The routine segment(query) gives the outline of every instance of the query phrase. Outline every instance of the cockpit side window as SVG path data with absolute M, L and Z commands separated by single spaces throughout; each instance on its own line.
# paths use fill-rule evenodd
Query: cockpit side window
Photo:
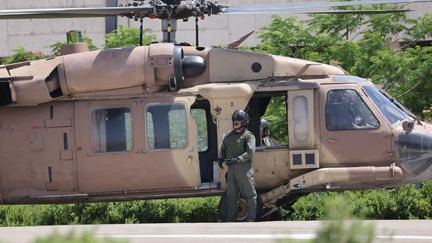
M 328 131 L 356 130 L 363 129 L 377 129 L 380 125 L 377 119 L 355 90 L 347 89 L 343 90 L 332 90 L 327 93 L 326 116 L 326 123 Z

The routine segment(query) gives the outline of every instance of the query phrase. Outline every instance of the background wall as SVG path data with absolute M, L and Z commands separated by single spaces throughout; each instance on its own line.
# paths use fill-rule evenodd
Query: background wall
M 13 48 L 23 47 L 27 50 L 49 52 L 49 48 L 47 46 L 57 41 L 65 41 L 66 32 L 70 30 L 81 30 L 83 34 L 92 38 L 94 43 L 98 46 L 103 45 L 106 31 L 106 23 L 105 18 L 80 18 L 76 19 L 56 19 L 44 20 L 40 19 L 26 20 L 0 20 L 0 56 L 6 56 L 12 53 Z M 213 45 L 224 44 L 237 39 L 243 35 L 253 30 L 257 30 L 271 21 L 271 15 L 246 15 L 228 16 L 212 16 L 200 21 L 200 45 Z M 113 3 L 126 4 L 133 0 L 40 0 L 36 1 L 20 0 L 0 0 L 0 9 L 50 8 L 73 7 L 87 7 L 106 6 Z M 191 17 L 188 22 L 178 21 L 177 28 L 178 26 L 177 39 L 180 42 L 188 42 L 195 45 L 195 20 Z M 255 3 L 262 4 L 277 4 L 293 2 L 315 2 L 310 0 L 221 0 L 218 2 L 232 5 L 251 4 Z M 432 12 L 432 3 L 419 3 L 415 4 L 409 4 L 409 8 L 414 10 L 407 15 L 412 18 L 420 16 L 428 12 Z M 158 40 L 162 39 L 161 26 L 161 21 L 156 20 L 144 19 L 144 27 L 151 29 L 152 33 L 156 34 Z M 122 17 L 118 17 L 118 24 L 134 27 L 139 27 L 137 22 Z M 256 33 L 245 42 L 246 45 L 254 46 L 259 42 Z M 306 18 L 306 15 L 298 15 L 300 19 Z M 289 16 L 287 13 L 282 16 Z
M 0 20 L 0 56 L 6 56 L 11 54 L 13 48 L 22 47 L 28 50 L 49 52 L 48 45 L 60 40 L 62 41 L 66 40 L 66 32 L 74 29 L 82 30 L 84 34 L 89 36 L 93 39 L 95 43 L 100 44 L 104 43 L 105 25 L 105 18 L 81 18 L 77 19 L 40 19 L 18 20 Z M 14 9 L 37 8 L 52 8 L 75 7 L 86 7 L 105 6 L 105 0 L 39 0 L 35 1 L 21 0 L 0 0 L 0 9 Z

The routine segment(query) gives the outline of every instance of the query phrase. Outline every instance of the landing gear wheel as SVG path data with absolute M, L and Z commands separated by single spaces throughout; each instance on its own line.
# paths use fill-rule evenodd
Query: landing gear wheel
M 247 200 L 243 198 L 240 198 L 238 206 L 238 211 L 236 221 L 239 222 L 244 222 L 247 220 L 248 212 L 248 207 Z M 225 192 L 222 196 L 220 201 L 219 204 L 219 217 L 222 222 L 227 222 L 227 193 Z M 256 220 L 256 221 L 260 221 L 260 219 L 262 215 L 263 209 L 261 201 L 259 195 L 257 198 Z
M 276 211 L 267 216 L 266 219 L 263 220 L 267 221 L 281 221 L 283 220 L 284 212 L 282 207 L 278 207 Z

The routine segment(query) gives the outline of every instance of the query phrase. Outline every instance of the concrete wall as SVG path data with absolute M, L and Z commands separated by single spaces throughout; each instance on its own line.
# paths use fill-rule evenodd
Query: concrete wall
M 13 20 L 0 20 L 0 52 L 0 56 L 6 56 L 12 53 L 12 49 L 19 47 L 23 47 L 29 50 L 35 51 L 40 50 L 48 53 L 51 50 L 47 47 L 57 41 L 66 41 L 66 31 L 78 29 L 82 30 L 84 34 L 90 36 L 95 42 L 100 44 L 104 42 L 105 22 L 105 18 L 78 18 L 76 19 L 49 19 Z M 105 6 L 105 0 L 39 0 L 35 1 L 21 0 L 0 0 L 0 9 L 14 9 L 37 8 L 51 8 L 74 7 L 86 7 Z
M 24 47 L 29 50 L 35 51 L 40 50 L 44 52 L 50 52 L 47 46 L 57 41 L 65 41 L 65 33 L 70 30 L 82 30 L 84 35 L 91 37 L 96 45 L 100 46 L 104 44 L 105 24 L 105 18 L 80 18 L 81 19 L 21 20 L 0 20 L 0 56 L 6 56 L 11 54 L 13 49 L 19 47 Z M 253 30 L 257 30 L 271 21 L 271 15 L 231 15 L 229 16 L 215 16 L 207 17 L 200 22 L 200 44 L 204 46 L 224 44 L 237 39 L 241 36 Z M 0 0 L 0 9 L 48 8 L 65 7 L 85 7 L 106 6 L 106 0 L 40 0 L 36 1 L 20 0 Z M 177 41 L 181 42 L 188 42 L 195 45 L 195 20 L 192 18 L 187 22 L 178 21 Z M 292 2 L 315 2 L 310 0 L 221 0 L 218 2 L 235 5 L 259 3 L 272 4 Z M 415 10 L 408 15 L 414 17 L 422 16 L 425 12 L 432 12 L 432 3 L 421 3 L 417 4 L 410 4 L 410 8 Z M 144 26 L 152 30 L 152 33 L 156 34 L 158 39 L 162 40 L 161 25 L 160 20 L 144 19 Z M 134 21 L 126 18 L 118 17 L 118 24 L 136 27 L 140 26 Z M 244 44 L 253 46 L 260 42 L 256 35 L 252 35 Z M 132 0 L 118 0 L 118 4 L 126 4 Z M 299 15 L 299 18 L 306 18 L 306 15 Z

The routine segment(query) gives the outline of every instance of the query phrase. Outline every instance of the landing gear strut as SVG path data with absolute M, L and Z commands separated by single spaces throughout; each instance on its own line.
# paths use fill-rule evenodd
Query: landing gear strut
M 248 205 L 246 199 L 242 198 L 240 198 L 238 206 L 238 211 L 236 221 L 239 222 L 244 222 L 247 220 L 248 212 Z M 227 222 L 227 193 L 225 192 L 221 198 L 220 202 L 219 203 L 219 218 L 220 218 L 222 222 Z M 259 195 L 257 198 L 256 220 L 256 221 L 260 221 L 263 211 L 263 206 L 261 202 Z

